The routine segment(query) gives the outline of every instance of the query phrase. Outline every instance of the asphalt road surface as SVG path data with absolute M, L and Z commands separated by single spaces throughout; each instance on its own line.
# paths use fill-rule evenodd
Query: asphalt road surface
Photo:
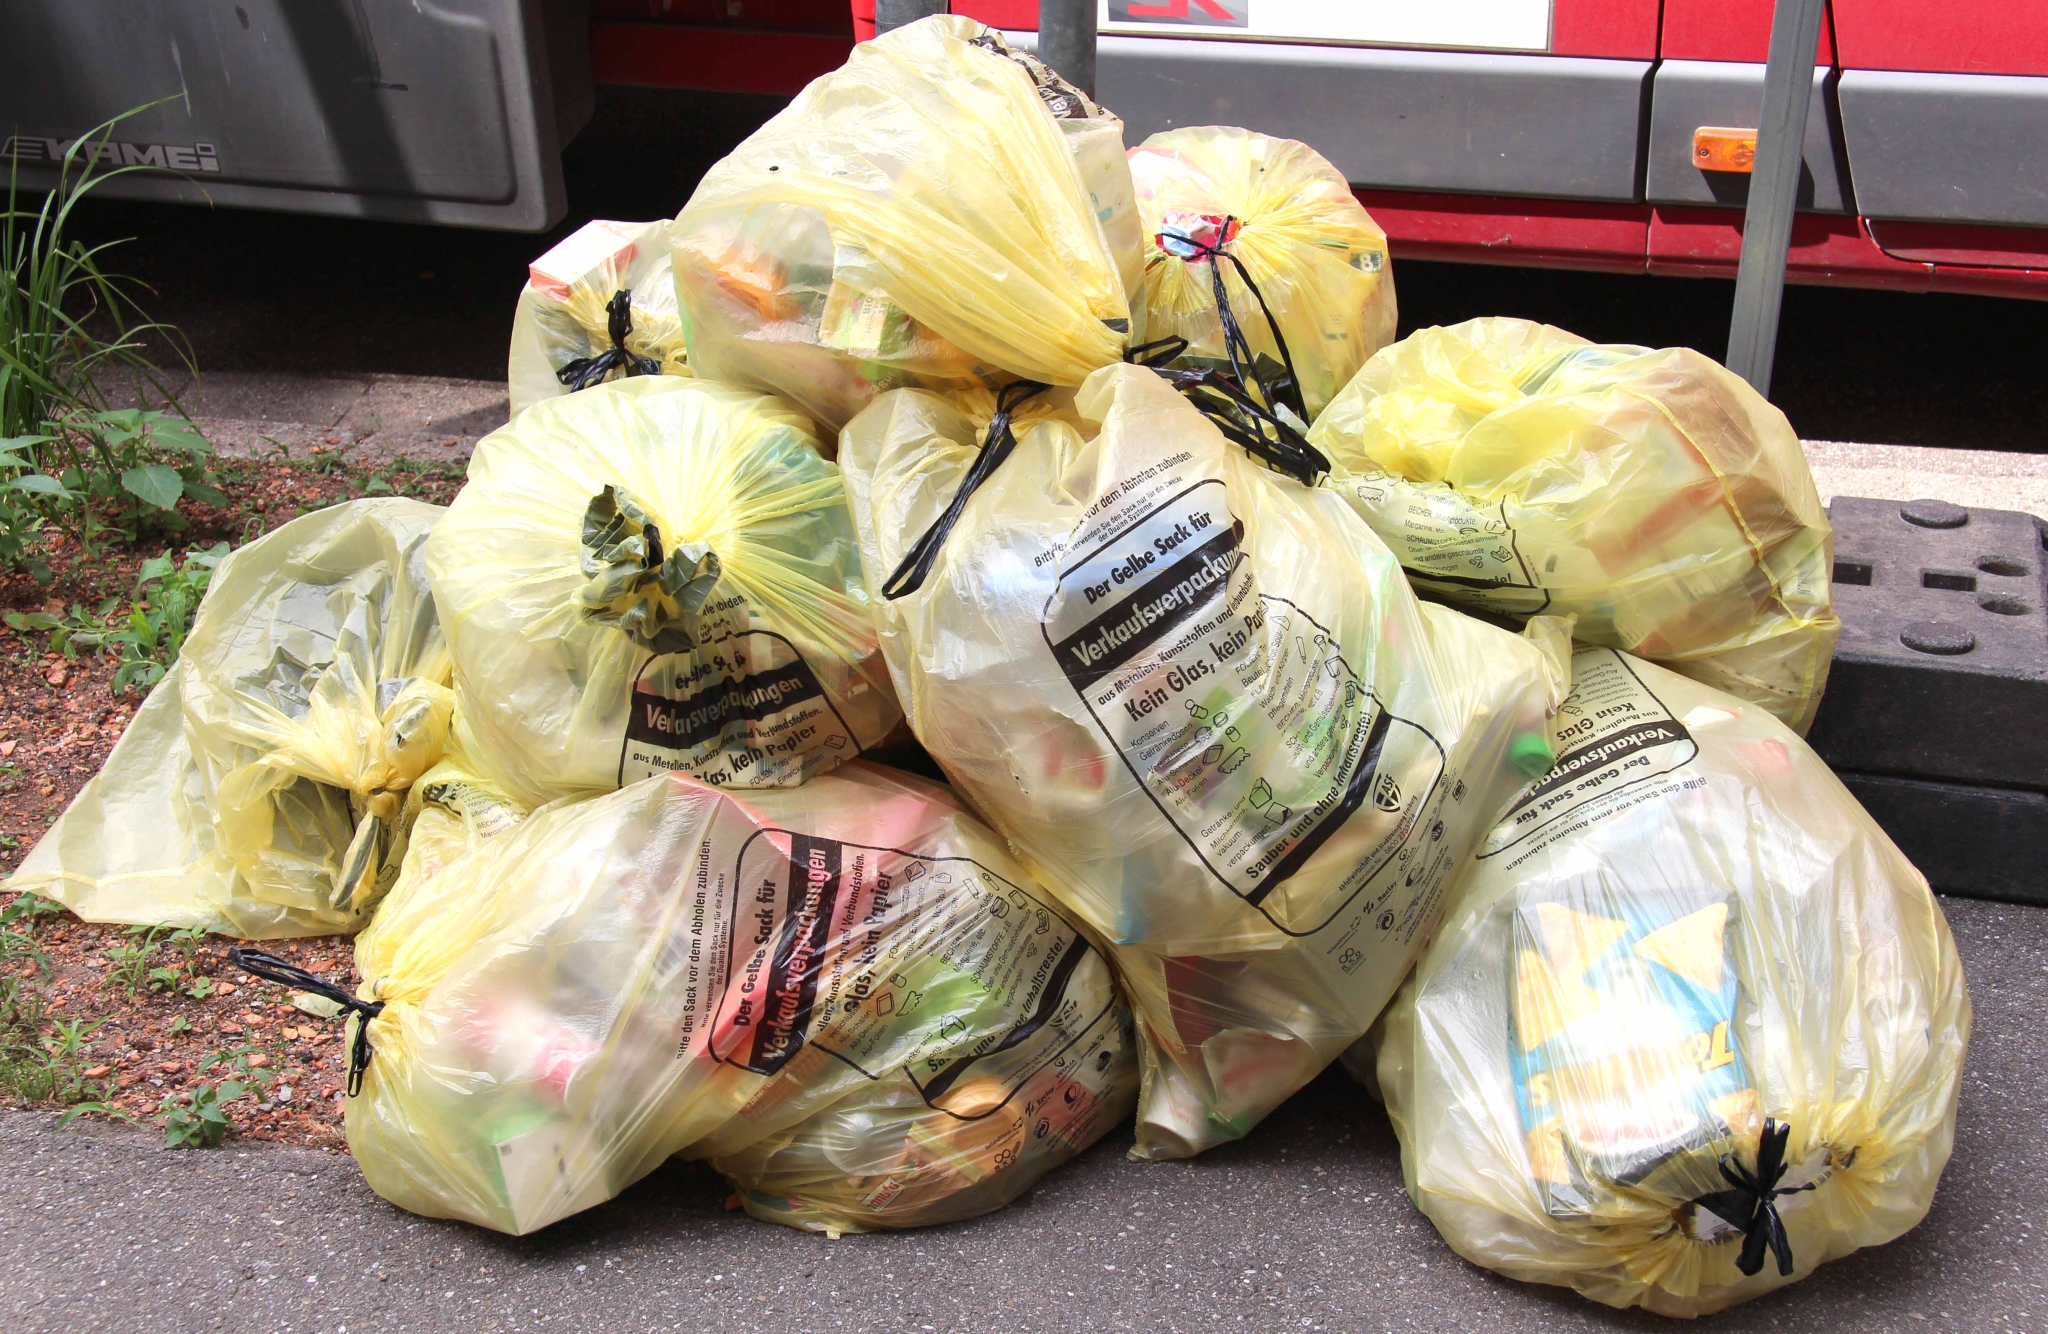
M 565 154 L 571 213 L 554 232 L 541 236 L 196 208 L 111 203 L 82 211 L 81 226 L 92 241 L 132 236 L 116 264 L 154 288 L 151 312 L 185 330 L 202 371 L 378 372 L 485 379 L 503 376 L 513 303 L 527 264 L 555 238 L 592 217 L 643 220 L 675 214 L 707 167 L 781 104 L 778 99 L 601 87 L 596 117 Z M 1786 295 L 1773 394 L 1804 438 L 2048 452 L 2048 303 L 1790 286 Z M 1493 313 L 1542 319 L 1596 340 L 1693 346 L 1718 357 L 1725 348 L 1732 282 L 1400 262 L 1396 270 L 1403 331 Z
M 1242 1141 L 1185 1164 L 1137 1164 L 1123 1158 L 1129 1136 L 1101 1144 L 1007 1209 L 957 1226 L 830 1240 L 725 1212 L 725 1187 L 704 1168 L 670 1166 L 608 1204 L 523 1239 L 412 1217 L 373 1196 L 346 1155 L 236 1144 L 214 1151 L 163 1152 L 138 1131 L 85 1125 L 55 1132 L 47 1115 L 0 1116 L 0 1326 L 13 1334 L 110 1330 L 187 1331 L 701 1331 L 719 1334 L 884 1331 L 1008 1334 L 1335 1331 L 1560 1331 L 1675 1328 L 1671 1321 L 1496 1277 L 1455 1257 L 1403 1195 L 1398 1150 L 1384 1115 L 1360 1089 L 1328 1073 Z M 1928 1220 L 1901 1240 L 1825 1266 L 1808 1280 L 1710 1319 L 1715 1331 L 2048 1331 L 2048 1262 L 2034 1228 L 2048 1222 L 2047 1071 L 2038 1030 L 2048 999 L 2048 910 L 1946 899 L 1977 1012 L 1954 1155 Z

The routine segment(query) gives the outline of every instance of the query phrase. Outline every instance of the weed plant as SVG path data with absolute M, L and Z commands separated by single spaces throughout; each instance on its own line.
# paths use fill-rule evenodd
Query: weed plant
M 23 202 L 17 158 L 9 162 L 7 207 L 0 219 L 0 564 L 25 569 L 40 582 L 51 578 L 36 538 L 47 524 L 74 536 L 89 557 L 111 536 L 133 541 L 149 530 L 177 533 L 188 525 L 174 507 L 185 496 L 220 505 L 210 446 L 177 409 L 177 398 L 146 351 L 152 338 L 165 344 L 188 371 L 196 372 L 189 346 L 173 327 L 147 318 L 135 295 L 142 285 L 108 271 L 103 262 L 119 241 L 88 245 L 73 236 L 74 209 L 104 183 L 148 166 L 106 166 L 114 128 L 134 110 L 97 126 L 72 144 L 60 162 L 58 183 L 33 209 Z M 111 407 L 102 386 L 123 381 L 168 410 Z

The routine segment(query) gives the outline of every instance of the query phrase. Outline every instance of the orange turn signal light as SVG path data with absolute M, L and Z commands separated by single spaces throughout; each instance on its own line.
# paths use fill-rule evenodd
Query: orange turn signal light
M 1735 128 L 1704 126 L 1696 129 L 1693 138 L 1693 160 L 1696 167 L 1705 171 L 1748 173 L 1753 172 L 1758 132 L 1752 128 Z

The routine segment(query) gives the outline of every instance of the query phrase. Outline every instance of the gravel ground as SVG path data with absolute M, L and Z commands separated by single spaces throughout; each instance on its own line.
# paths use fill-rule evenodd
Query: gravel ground
M 1383 1113 L 1337 1074 L 1325 1075 L 1248 1138 L 1189 1163 L 1145 1165 L 1123 1159 L 1128 1135 L 1103 1143 L 1010 1208 L 960 1226 L 828 1241 L 725 1212 L 725 1187 L 702 1168 L 670 1166 L 614 1201 L 523 1240 L 408 1216 L 377 1200 L 343 1154 L 233 1143 L 213 1152 L 164 1153 L 131 1130 L 94 1126 L 52 1131 L 46 1114 L 0 1113 L 0 1324 L 12 1331 L 271 1329 L 338 1334 L 410 1330 L 910 1331 L 1534 1331 L 1676 1328 L 1672 1322 L 1497 1278 L 1453 1256 L 1402 1195 L 1398 1151 Z M 1712 1319 L 1717 1331 L 2048 1330 L 2048 1268 L 2032 1230 L 2048 1211 L 2048 1153 L 2039 1134 L 2048 1078 L 2037 1027 L 2048 998 L 2048 910 L 1947 899 L 1978 1013 L 1954 1157 L 1928 1220 L 1902 1240 L 1827 1266 L 1808 1281 Z

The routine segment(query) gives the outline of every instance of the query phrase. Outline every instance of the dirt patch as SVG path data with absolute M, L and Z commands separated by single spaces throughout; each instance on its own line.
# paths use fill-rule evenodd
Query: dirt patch
M 317 1147 L 342 1147 L 343 1024 L 296 1010 L 284 990 L 243 976 L 225 957 L 229 941 L 81 922 L 67 913 L 17 913 L 0 938 L 0 990 L 11 1021 L 0 1025 L 0 1106 L 51 1107 L 97 1102 L 145 1123 L 155 1122 L 165 1098 L 238 1078 L 253 1090 L 223 1107 L 235 1135 Z M 110 598 L 124 614 L 145 558 L 227 540 L 236 547 L 305 513 L 364 495 L 398 493 L 445 505 L 460 485 L 461 467 L 442 461 L 380 463 L 373 469 L 321 454 L 304 457 L 223 461 L 225 508 L 181 505 L 191 527 L 81 559 L 74 543 L 53 537 L 45 550 L 53 578 L 43 585 L 20 573 L 0 577 L 0 612 L 46 611 L 60 616 L 76 605 L 94 614 Z M 113 659 L 86 653 L 74 661 L 49 651 L 45 633 L 0 628 L 0 875 L 12 871 L 98 768 L 141 702 L 141 691 L 112 694 Z M 343 937 L 266 943 L 263 948 L 323 977 L 352 980 L 352 943 Z

